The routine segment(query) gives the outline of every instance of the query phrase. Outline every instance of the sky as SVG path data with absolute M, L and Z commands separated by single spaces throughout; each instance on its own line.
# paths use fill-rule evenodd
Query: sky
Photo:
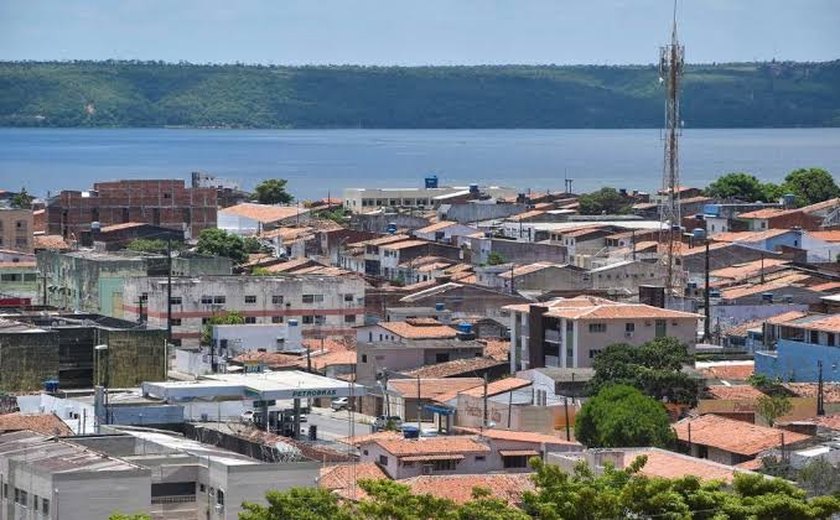
M 658 46 L 670 39 L 671 0 L 145 0 L 0 0 L 0 60 L 136 59 L 212 63 L 423 65 L 502 64 L 639 64 L 657 61 Z M 678 8 L 679 36 L 686 46 L 687 61 L 694 63 L 767 60 L 825 61 L 840 58 L 840 0 L 681 0 Z

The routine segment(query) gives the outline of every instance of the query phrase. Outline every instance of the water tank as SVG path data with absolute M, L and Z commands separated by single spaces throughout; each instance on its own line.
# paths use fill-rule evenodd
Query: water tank
M 94 233 L 98 233 L 101 229 L 101 223 L 98 221 L 95 221 L 91 222 L 91 231 Z
M 430 175 L 425 178 L 425 188 L 428 189 L 433 189 L 438 188 L 438 179 L 437 175 Z
M 418 427 L 410 426 L 403 426 L 402 429 L 403 435 L 405 439 L 418 439 L 420 435 L 420 430 Z
M 783 205 L 787 208 L 793 207 L 795 204 L 795 200 L 796 196 L 793 194 L 788 193 L 788 194 L 783 195 L 782 199 Z
M 386 228 L 386 231 L 391 234 L 395 234 L 397 230 L 397 224 L 393 222 L 389 222 Z
M 435 303 L 435 311 L 440 312 L 445 310 L 445 304 L 441 302 Z
M 59 381 L 56 379 L 51 379 L 43 381 L 43 386 L 46 393 L 54 393 L 58 391 L 59 385 Z
M 762 298 L 762 302 L 768 303 L 772 303 L 773 301 L 773 293 L 769 292 L 764 292 L 766 293 L 762 293 L 761 298 Z
M 298 325 L 299 324 L 297 319 L 292 318 L 291 320 L 290 318 L 287 322 L 288 327 L 297 327 Z
M 473 333 L 472 332 L 472 324 L 466 322 L 462 322 L 458 324 L 458 332 L 465 335 Z
M 479 185 L 474 183 L 469 185 L 469 193 L 475 195 L 479 193 Z
M 697 241 L 701 241 L 705 240 L 706 236 L 706 231 L 702 228 L 696 228 L 692 230 L 692 235 L 693 239 Z

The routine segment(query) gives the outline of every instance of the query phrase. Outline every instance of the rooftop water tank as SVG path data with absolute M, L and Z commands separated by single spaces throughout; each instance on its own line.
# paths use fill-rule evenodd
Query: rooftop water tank
M 469 190 L 470 194 L 478 194 L 479 192 L 479 185 L 474 183 L 469 185 Z
M 432 175 L 425 177 L 425 188 L 428 189 L 433 189 L 438 188 L 438 179 L 437 175 Z
M 419 428 L 412 426 L 403 426 L 402 431 L 405 439 L 418 439 L 420 435 L 420 432 Z
M 704 229 L 700 228 L 696 228 L 692 230 L 692 236 L 695 240 L 699 240 L 700 241 L 705 240 L 706 236 L 706 232 Z
M 462 322 L 458 324 L 458 332 L 462 334 L 471 334 L 472 332 L 472 324 L 466 322 Z
M 794 206 L 795 204 L 795 200 L 796 196 L 793 194 L 788 193 L 788 194 L 783 195 L 782 199 L 783 205 L 784 203 L 785 208 L 790 208 Z
M 397 230 L 397 224 L 393 222 L 389 223 L 386 228 L 386 231 L 391 234 L 395 234 Z
M 435 311 L 439 312 L 445 310 L 445 304 L 441 302 L 437 302 L 439 303 L 435 303 Z

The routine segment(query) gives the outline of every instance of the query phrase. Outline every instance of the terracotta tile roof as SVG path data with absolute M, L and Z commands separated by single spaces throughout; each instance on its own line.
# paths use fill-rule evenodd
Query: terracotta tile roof
M 355 351 L 349 350 L 341 350 L 316 356 L 310 355 L 310 361 L 308 362 L 305 355 L 295 363 L 302 367 L 306 367 L 310 362 L 313 369 L 322 370 L 330 366 L 343 365 L 355 365 L 357 361 L 357 356 Z
M 733 300 L 765 292 L 771 292 L 788 287 L 794 284 L 800 283 L 808 279 L 810 275 L 804 274 L 795 274 L 761 284 L 749 285 L 742 285 L 728 288 L 721 291 L 721 298 L 725 300 Z
M 693 313 L 660 308 L 642 304 L 631 304 L 612 302 L 611 304 L 597 305 L 587 308 L 553 308 L 546 313 L 547 316 L 565 318 L 574 320 L 581 319 L 591 320 L 650 319 L 698 319 L 700 315 Z
M 677 251 L 683 258 L 695 255 L 705 254 L 705 247 L 700 246 L 690 247 L 686 244 L 681 243 Z M 712 242 L 709 246 L 710 252 L 732 247 L 732 244 L 728 242 Z
M 506 361 L 509 359 L 510 345 L 510 340 L 481 339 L 480 341 L 486 345 L 484 352 L 485 356 L 490 357 L 497 360 Z
M 463 377 L 459 378 L 433 378 L 420 379 L 420 385 L 419 394 L 421 399 L 426 400 L 436 400 L 442 395 L 455 392 L 456 393 L 483 384 L 483 379 L 475 377 Z M 416 399 L 418 395 L 418 384 L 416 378 L 410 378 L 406 379 L 392 379 L 388 381 L 388 389 L 403 396 L 405 398 Z
M 305 348 L 309 348 L 313 353 L 323 351 L 332 352 L 352 350 L 355 348 L 355 337 L 339 338 L 305 338 L 302 340 L 302 344 Z
M 313 230 L 307 227 L 282 227 L 272 230 L 264 231 L 258 235 L 262 238 L 267 239 L 279 238 L 284 241 L 293 241 L 312 234 Z
M 381 322 L 376 325 L 402 338 L 409 339 L 451 339 L 457 336 L 456 330 L 446 325 L 424 326 L 417 326 L 404 322 Z
M 450 274 L 458 272 L 469 271 L 473 271 L 473 266 L 469 264 L 462 263 L 458 263 L 449 267 L 445 269 L 445 273 L 446 272 Z
M 713 398 L 720 400 L 755 401 L 765 395 L 750 385 L 745 384 L 743 385 L 709 385 L 705 391 Z
M 813 237 L 826 242 L 840 242 L 840 229 L 835 230 L 821 231 L 812 231 L 808 233 Z
M 810 439 L 808 435 L 761 426 L 727 418 L 712 414 L 708 414 L 697 418 L 685 419 L 675 424 L 674 428 L 680 441 L 689 442 L 688 424 L 691 423 L 691 443 L 713 447 L 729 452 L 747 456 L 754 456 L 763 451 L 781 445 L 783 434 L 785 444 L 789 444 Z
M 33 270 L 37 268 L 37 262 L 23 261 L 17 262 L 13 262 L 10 261 L 6 262 L 0 262 L 0 269 L 29 269 Z
M 415 317 L 413 318 L 405 318 L 404 322 L 414 326 L 434 326 L 441 325 L 440 321 L 433 317 Z
M 776 325 L 786 323 L 793 320 L 801 318 L 808 315 L 806 312 L 798 311 L 789 311 L 768 318 L 763 321 L 766 323 Z
M 593 296 L 582 295 L 569 298 L 557 298 L 538 304 L 541 306 L 546 307 L 550 310 L 571 308 L 578 309 L 588 308 L 600 305 L 618 305 L 619 303 L 609 299 Z M 530 312 L 531 303 L 516 304 L 505 306 L 504 309 L 519 312 Z
M 738 264 L 709 272 L 709 276 L 716 278 L 725 278 L 734 280 L 738 280 L 758 275 L 764 270 L 765 274 L 783 266 L 787 266 L 791 262 L 781 259 L 769 258 L 767 259 Z
M 840 414 L 834 414 L 814 418 L 814 422 L 819 426 L 831 430 L 840 431 Z
M 265 352 L 253 351 L 236 356 L 233 360 L 235 363 L 248 364 L 260 363 L 272 368 L 295 366 L 297 362 L 301 359 L 299 355 L 295 354 L 290 354 L 271 352 Z
M 736 218 L 745 219 L 768 219 L 772 217 L 779 216 L 788 213 L 792 213 L 792 211 L 781 208 L 764 208 L 757 210 L 738 214 Z M 801 211 L 800 209 L 795 211 Z
M 580 443 L 574 441 L 570 441 L 558 436 L 526 431 L 517 431 L 493 429 L 486 429 L 483 431 L 474 428 L 460 427 L 456 427 L 456 431 L 476 435 L 490 439 L 496 440 L 515 441 L 527 443 L 561 445 L 571 445 L 583 447 Z
M 422 228 L 416 230 L 415 233 L 433 233 L 447 228 L 453 226 L 458 225 L 458 223 L 453 221 L 441 221 Z
M 314 260 L 307 258 L 298 258 L 279 262 L 273 265 L 265 267 L 266 270 L 273 273 L 292 272 L 296 270 L 314 264 Z
M 762 469 L 763 465 L 763 457 L 758 457 L 753 459 L 737 464 L 733 467 L 743 470 L 752 471 L 758 471 Z
M 651 449 L 647 450 L 632 451 L 632 458 L 643 455 L 647 456 L 647 461 L 640 473 L 647 476 L 673 479 L 692 475 L 704 480 L 722 480 L 730 483 L 738 471 L 734 467 L 716 463 L 708 460 L 696 458 L 663 450 Z M 630 453 L 624 456 L 626 461 Z
M 399 458 L 423 455 L 460 455 L 466 453 L 481 453 L 491 451 L 488 446 L 478 441 L 472 436 L 439 436 L 437 437 L 422 437 L 418 439 L 385 439 L 373 441 L 389 453 Z
M 472 490 L 477 487 L 489 490 L 492 496 L 504 500 L 513 506 L 521 501 L 522 494 L 526 491 L 532 491 L 536 488 L 528 473 L 497 473 L 491 474 L 435 475 L 424 475 L 398 481 L 409 486 L 413 494 L 420 495 L 428 494 L 439 498 L 452 500 L 457 503 L 463 503 L 472 499 Z
M 789 324 L 789 325 L 808 330 L 815 330 L 836 333 L 840 333 L 840 314 L 836 314 L 834 315 L 828 315 L 825 317 L 804 323 Z
M 16 431 L 29 430 L 49 436 L 68 436 L 73 435 L 73 431 L 60 418 L 53 414 L 26 414 L 19 412 L 0 415 L 0 432 L 4 433 Z
M 547 211 L 537 210 L 527 211 L 522 213 L 510 216 L 507 220 L 516 222 L 538 217 L 544 215 Z
M 33 244 L 34 249 L 61 250 L 66 250 L 70 249 L 70 246 L 61 235 L 34 235 Z
M 383 245 L 381 249 L 394 250 L 399 250 L 422 246 L 433 243 L 425 240 L 406 240 L 404 241 L 396 242 Z
M 531 385 L 533 381 L 513 377 L 509 377 L 487 384 L 486 395 L 489 397 L 505 393 L 526 387 Z M 483 383 L 480 385 L 466 390 L 460 393 L 473 397 L 483 397 L 485 394 Z
M 362 501 L 368 496 L 358 485 L 358 480 L 376 480 L 389 479 L 388 475 L 374 462 L 357 462 L 355 463 L 345 463 L 322 467 L 319 472 L 318 483 L 320 487 L 333 491 L 345 498 L 351 498 L 355 494 L 355 498 Z
M 101 227 L 100 231 L 104 233 L 112 232 L 126 229 L 130 229 L 145 226 L 149 224 L 138 222 L 128 222 L 126 223 L 114 224 L 106 226 Z
M 418 269 L 423 266 L 444 262 L 448 264 L 452 264 L 452 262 L 442 257 L 431 255 L 425 255 L 423 256 L 417 257 L 405 262 L 401 263 L 398 267 L 407 268 L 413 268 Z
M 745 381 L 748 377 L 754 373 L 754 361 L 741 364 L 729 364 L 712 366 L 701 369 L 701 372 L 707 377 L 715 379 L 731 381 Z
M 817 383 L 785 383 L 784 386 L 795 394 L 800 397 L 817 397 Z M 826 403 L 840 403 L 840 382 L 828 382 L 824 384 L 824 398 Z
M 289 218 L 294 217 L 299 214 L 304 214 L 308 212 L 308 209 L 291 206 L 272 205 L 251 203 L 243 203 L 219 210 L 218 214 L 224 214 L 245 217 L 259 222 L 268 224 Z
M 498 275 L 499 278 L 508 279 L 512 277 L 517 277 L 540 271 L 557 265 L 549 262 L 538 262 L 536 263 L 528 264 L 515 267 L 511 270 L 504 271 Z
M 723 334 L 727 336 L 744 337 L 748 336 L 748 331 L 752 329 L 761 329 L 764 322 L 764 320 L 754 320 L 727 327 L 724 329 Z
M 349 445 L 358 446 L 380 440 L 386 440 L 399 439 L 403 438 L 403 434 L 401 432 L 391 431 L 380 431 L 380 432 L 337 439 L 337 441 Z
M 818 212 L 832 209 L 840 205 L 840 197 L 821 202 L 799 208 L 797 210 L 807 213 Z
M 426 264 L 416 269 L 416 271 L 421 272 L 429 272 L 438 270 L 442 270 L 447 267 L 451 265 L 451 262 L 435 262 L 437 263 Z
M 381 237 L 348 244 L 347 248 L 354 247 L 363 247 L 369 245 L 375 246 L 379 246 L 383 245 L 408 239 L 411 238 L 405 234 L 395 234 L 393 235 L 386 235 Z
M 405 375 L 413 377 L 430 378 L 447 378 L 462 375 L 474 375 L 476 371 L 483 370 L 507 364 L 507 361 L 502 361 L 487 357 L 476 357 L 478 358 L 457 359 L 446 362 L 430 365 L 404 372 Z
M 809 286 L 811 290 L 819 292 L 833 293 L 839 291 L 840 291 L 840 282 L 827 282 Z
M 572 230 L 567 232 L 561 232 L 562 238 L 578 238 L 583 237 L 594 234 L 607 233 L 611 230 L 610 226 L 596 225 L 595 226 L 591 226 Z
M 710 238 L 715 241 L 722 242 L 758 242 L 786 234 L 793 230 L 788 229 L 770 229 L 762 231 L 726 232 L 714 234 Z

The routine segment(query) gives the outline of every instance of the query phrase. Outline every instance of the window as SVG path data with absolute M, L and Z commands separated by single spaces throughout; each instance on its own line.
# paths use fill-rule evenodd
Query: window
M 302 303 L 320 303 L 324 301 L 324 295 L 320 294 L 304 294 L 302 297 Z
M 354 323 L 356 323 L 356 315 L 354 314 L 350 314 L 352 315 L 345 315 L 344 318 L 344 322 L 349 324 Z
M 216 504 L 223 507 L 225 503 L 225 494 L 223 490 L 219 489 L 218 488 L 216 495 Z
M 450 356 L 448 352 L 440 352 L 435 354 L 435 362 L 438 363 L 448 362 L 450 360 Z
M 221 296 L 214 296 L 213 303 L 218 304 L 225 304 L 226 302 L 226 297 L 223 295 L 219 295 Z
M 283 295 L 272 295 L 272 304 L 277 305 L 283 304 L 284 300 L 284 299 Z
M 229 340 L 227 339 L 220 339 L 219 342 L 219 347 L 222 349 L 227 349 L 229 342 Z
M 503 458 L 503 466 L 505 469 L 512 468 L 527 468 L 528 456 L 507 456 Z
M 2 493 L 3 500 L 8 498 L 8 483 L 3 482 Z
M 635 323 L 630 322 L 626 322 L 628 323 L 625 323 L 625 332 L 634 332 L 635 330 Z
M 201 483 L 199 485 L 199 491 L 200 493 L 204 493 L 206 492 L 206 488 L 205 484 Z
M 40 501 L 40 497 L 37 495 L 33 495 L 33 508 L 35 512 L 39 511 Z
M 26 282 L 33 282 L 37 281 L 37 275 L 34 273 L 28 273 L 23 275 L 23 280 Z
M 475 456 L 475 460 L 476 462 L 480 462 L 485 461 L 485 458 L 487 458 L 483 455 L 479 455 L 481 456 Z
M 605 323 L 593 323 L 589 324 L 588 329 L 590 333 L 602 333 L 606 332 L 607 327 Z
M 388 463 L 388 457 L 384 455 L 380 455 L 379 458 L 379 464 L 382 465 L 387 465 Z
M 24 506 L 28 506 L 28 493 L 24 490 L 19 489 L 15 487 L 15 502 Z
M 667 324 L 666 320 L 655 320 L 655 338 L 665 337 L 667 332 Z
M 211 296 L 202 296 L 201 299 L 201 303 L 204 304 L 212 304 L 213 302 L 213 297 Z
M 247 324 L 255 324 L 256 322 L 256 317 L 250 316 L 248 316 L 244 318 L 244 323 Z
M 589 359 L 594 359 L 600 352 L 600 350 L 598 349 L 590 349 L 589 352 Z
M 182 319 L 180 318 L 174 318 L 170 319 L 170 325 L 175 326 L 181 326 L 182 322 Z
M 283 323 L 283 316 L 272 316 L 272 323 L 279 324 L 279 323 Z
M 201 321 L 202 325 L 206 325 L 210 323 L 210 318 L 208 317 L 203 317 Z
M 817 331 L 810 331 L 810 340 L 809 342 L 813 344 L 818 344 L 819 342 L 819 332 Z
M 256 295 L 246 295 L 244 298 L 244 303 L 247 304 L 255 304 L 256 302 Z
M 178 296 L 172 296 L 174 297 L 170 298 L 170 303 L 174 305 L 181 305 L 182 303 L 182 297 Z
M 361 357 L 362 363 L 367 363 L 367 355 L 365 354 L 364 353 Z
M 349 293 L 344 295 L 344 301 L 347 302 L 353 302 L 354 300 L 355 299 L 353 294 L 351 293 Z
M 434 460 L 432 464 L 434 471 L 453 471 L 456 469 L 457 463 L 455 460 Z
M 50 512 L 50 500 L 46 498 L 42 498 L 42 512 L 44 516 L 49 516 Z
M 326 322 L 326 317 L 322 315 L 315 315 L 314 318 L 315 324 L 320 325 L 324 325 Z
M 314 317 L 310 315 L 306 316 L 303 316 L 302 319 L 302 323 L 305 324 L 312 324 L 314 321 Z

